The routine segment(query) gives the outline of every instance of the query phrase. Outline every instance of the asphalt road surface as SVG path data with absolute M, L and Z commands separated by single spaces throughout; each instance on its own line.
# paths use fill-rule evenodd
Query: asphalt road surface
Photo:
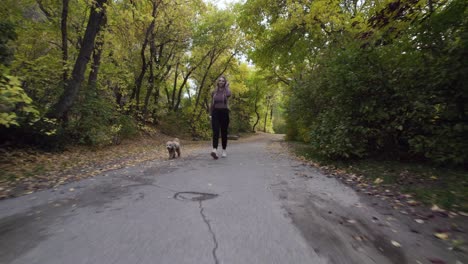
M 397 219 L 389 220 L 389 216 L 377 211 L 349 187 L 288 156 L 280 145 L 281 136 L 262 134 L 248 140 L 232 141 L 228 148 L 228 157 L 214 160 L 209 155 L 209 146 L 191 156 L 171 161 L 157 160 L 114 171 L 45 191 L 17 198 L 0 201 L 0 263 L 29 264 L 88 264 L 200 263 L 204 264 L 293 263 L 379 263 L 430 263 L 430 257 L 445 259 L 450 263 L 462 263 L 442 247 L 411 232 Z

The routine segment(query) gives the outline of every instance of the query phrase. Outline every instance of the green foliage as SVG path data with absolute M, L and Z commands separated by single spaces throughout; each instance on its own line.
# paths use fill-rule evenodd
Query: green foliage
M 114 105 L 101 96 L 99 96 L 95 90 L 89 89 L 83 93 L 83 98 L 81 103 L 76 106 L 70 114 L 70 122 L 65 133 L 75 140 L 77 143 L 99 147 L 112 144 L 119 144 L 123 138 L 134 136 L 137 132 L 136 125 L 134 121 L 128 117 L 123 116 L 120 112 L 116 110 Z
M 0 78 L 0 126 L 10 127 L 11 125 L 20 126 L 21 121 L 24 122 L 28 120 L 32 122 L 36 121 L 39 115 L 39 113 L 32 104 L 32 100 L 24 91 L 21 87 L 19 81 L 16 77 L 7 75 L 2 75 Z
M 209 139 L 211 135 L 211 128 L 208 117 L 203 118 L 198 122 L 194 124 L 190 123 L 191 117 L 190 112 L 182 111 L 180 112 L 170 112 L 163 116 L 160 121 L 159 127 L 164 134 L 170 135 L 174 137 L 187 138 L 194 137 L 200 139 Z M 196 133 L 194 136 L 192 133 L 193 129 L 195 129 Z
M 17 36 L 14 27 L 12 23 L 7 21 L 0 21 L 0 64 L 7 65 L 10 63 L 13 57 L 13 52 L 9 42 L 13 40 L 16 40 Z
M 230 98 L 230 117 L 229 134 L 235 134 L 251 132 L 250 116 L 251 114 L 250 108 L 248 104 L 247 98 L 243 94 Z
M 262 65 L 275 68 L 275 73 L 289 82 L 288 103 L 286 109 L 288 138 L 309 142 L 316 152 L 332 158 L 349 158 L 384 155 L 396 158 L 426 158 L 440 164 L 468 164 L 468 156 L 465 151 L 468 145 L 467 129 L 468 123 L 468 67 L 467 2 L 458 0 L 446 3 L 399 1 L 387 1 L 377 5 L 368 2 L 353 6 L 343 2 L 318 15 L 324 2 L 302 3 L 287 2 L 264 8 L 259 0 L 247 2 L 243 12 L 253 16 L 243 18 L 245 31 L 258 39 L 252 57 Z M 294 49 L 307 41 L 309 49 Z

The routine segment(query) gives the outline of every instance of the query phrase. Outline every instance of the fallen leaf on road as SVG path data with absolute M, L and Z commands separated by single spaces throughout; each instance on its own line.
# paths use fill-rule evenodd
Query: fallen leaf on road
M 376 178 L 378 179 L 375 179 L 374 183 L 377 184 L 379 184 L 383 182 L 384 181 L 380 178 Z
M 401 244 L 393 240 L 392 239 L 391 244 L 396 247 L 401 247 Z
M 449 214 L 450 217 L 452 218 L 457 216 L 459 215 L 455 212 L 450 211 Z
M 353 238 L 357 241 L 362 241 L 362 240 L 361 236 L 355 235 L 357 236 L 353 236 Z
M 446 211 L 442 209 L 436 205 L 433 205 L 431 209 L 433 212 L 444 212 Z
M 424 222 L 424 220 L 420 219 L 415 219 L 416 222 L 420 224 L 423 224 Z
M 356 220 L 349 219 L 351 220 L 347 220 L 348 223 L 355 224 L 356 222 Z
M 434 236 L 442 240 L 448 240 L 449 237 L 447 233 L 434 233 Z

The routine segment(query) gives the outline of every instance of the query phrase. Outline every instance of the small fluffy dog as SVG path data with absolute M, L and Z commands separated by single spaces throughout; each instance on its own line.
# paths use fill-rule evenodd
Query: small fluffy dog
M 166 146 L 167 149 L 169 153 L 169 159 L 173 159 L 176 158 L 176 154 L 177 152 L 179 158 L 181 154 L 180 147 L 180 142 L 178 138 L 175 138 L 175 139 L 171 141 L 167 141 Z

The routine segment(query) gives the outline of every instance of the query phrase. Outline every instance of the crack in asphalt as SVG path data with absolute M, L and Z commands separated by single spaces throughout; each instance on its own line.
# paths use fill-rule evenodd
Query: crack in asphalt
M 201 197 L 200 199 L 196 199 L 192 198 L 191 200 L 193 201 L 197 201 L 199 202 L 200 214 L 204 222 L 207 226 L 210 234 L 211 234 L 213 240 L 214 246 L 212 250 L 213 259 L 215 264 L 219 264 L 219 260 L 217 256 L 216 252 L 218 248 L 218 242 L 216 238 L 216 236 L 211 226 L 209 221 L 204 213 L 204 209 L 202 205 L 202 201 L 206 199 L 210 199 L 215 198 L 219 195 L 215 194 L 201 193 L 195 192 L 191 192 L 189 193 L 205 196 L 209 196 L 207 197 Z M 173 198 L 176 199 L 178 195 L 186 192 L 180 192 L 167 187 L 152 183 L 148 184 L 136 184 L 124 186 L 125 187 L 147 186 L 152 186 L 157 188 L 175 193 Z
M 215 264 L 218 264 L 219 262 L 218 258 L 216 254 L 216 251 L 218 247 L 218 241 L 217 241 L 215 233 L 214 233 L 210 224 L 209 221 L 204 213 L 204 209 L 202 205 L 202 201 L 199 201 L 200 215 L 201 215 L 203 220 L 207 226 L 210 233 L 212 237 L 214 243 L 214 247 L 212 251 L 212 253 L 214 260 Z

